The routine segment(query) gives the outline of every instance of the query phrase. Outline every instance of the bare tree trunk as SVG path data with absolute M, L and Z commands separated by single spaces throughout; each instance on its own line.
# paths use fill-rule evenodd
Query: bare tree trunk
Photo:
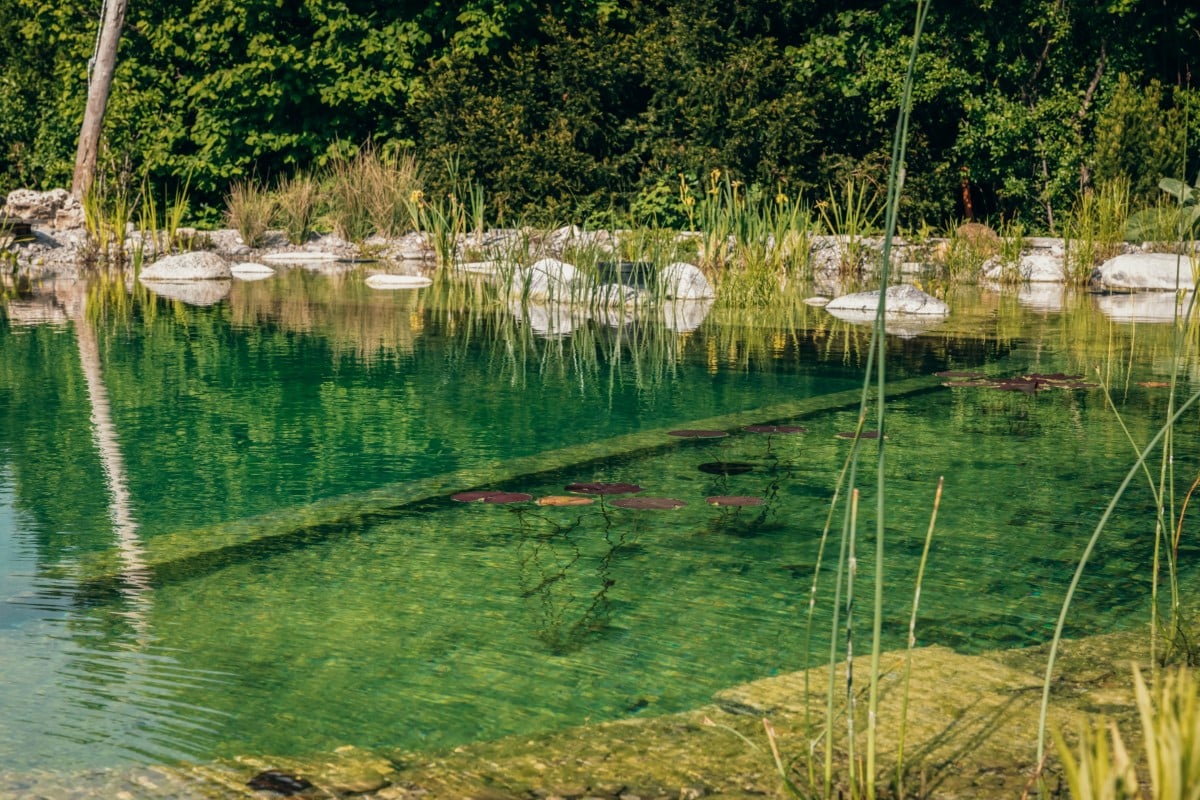
M 74 197 L 82 199 L 91 188 L 95 175 L 104 116 L 115 69 L 118 46 L 128 0 L 104 0 L 103 14 L 94 56 L 94 62 L 90 64 L 87 102 L 79 139 L 71 192 Z

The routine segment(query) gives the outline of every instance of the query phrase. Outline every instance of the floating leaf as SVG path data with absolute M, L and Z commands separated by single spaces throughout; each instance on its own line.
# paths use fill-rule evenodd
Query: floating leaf
M 573 483 L 566 486 L 566 491 L 588 495 L 601 495 L 634 494 L 643 491 L 643 487 L 628 483 L 611 483 L 593 482 L 591 483 Z
M 879 432 L 876 430 L 863 430 L 857 435 L 861 439 L 879 439 Z M 836 438 L 845 439 L 854 439 L 856 435 L 854 431 L 850 431 L 846 432 L 840 432 L 834 435 Z
M 514 493 L 491 490 L 471 491 L 459 493 L 451 496 L 452 500 L 459 502 L 480 502 L 498 504 L 521 502 L 525 502 L 532 499 L 532 495 L 521 493 Z
M 713 496 L 707 498 L 706 502 L 711 505 L 718 506 L 739 507 L 762 506 L 765 502 L 761 497 L 747 496 Z
M 492 504 L 505 504 L 527 502 L 533 499 L 532 494 L 511 492 L 494 492 L 483 498 L 481 502 Z
M 790 425 L 751 425 L 743 428 L 744 431 L 752 433 L 777 434 L 800 434 L 807 433 L 808 429 L 802 426 Z
M 541 506 L 563 507 L 591 505 L 595 502 L 594 498 L 584 496 L 572 495 L 553 495 L 539 498 L 536 502 Z
M 754 469 L 754 465 L 749 463 L 741 462 L 709 462 L 698 465 L 698 469 L 705 473 L 725 476 L 743 474 L 750 472 Z
M 630 497 L 628 498 L 620 498 L 611 502 L 614 507 L 629 509 L 670 510 L 677 509 L 687 504 L 679 499 L 660 497 Z
M 1151 380 L 1145 381 L 1138 382 L 1138 386 L 1146 388 L 1170 388 L 1171 383 L 1167 381 Z
M 712 430 L 681 429 L 679 430 L 668 431 L 668 435 L 683 438 L 719 438 L 728 436 L 728 432 L 724 431 Z
M 470 491 L 459 493 L 451 496 L 451 499 L 458 502 L 477 502 L 483 500 L 496 492 L 493 491 Z

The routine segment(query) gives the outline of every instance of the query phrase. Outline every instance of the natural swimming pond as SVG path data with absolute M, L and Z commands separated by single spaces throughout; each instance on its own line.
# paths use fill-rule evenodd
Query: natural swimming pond
M 0 317 L 0 758 L 7 770 L 62 769 L 324 751 L 346 744 L 417 749 L 695 706 L 732 684 L 827 659 L 833 563 L 827 552 L 816 623 L 806 651 L 806 604 L 830 497 L 850 444 L 835 435 L 853 429 L 869 333 L 810 308 L 739 318 L 711 308 L 699 327 L 663 325 L 660 319 L 578 320 L 558 336 L 540 336 L 538 321 L 519 309 L 465 310 L 438 301 L 433 292 L 371 292 L 356 271 L 335 278 L 294 269 L 268 281 L 238 285 L 225 303 L 197 308 L 139 293 L 121 301 L 93 287 L 91 307 L 58 324 L 27 325 L 11 310 Z M 1046 641 L 1079 552 L 1132 459 L 1132 447 L 1099 388 L 1059 388 L 1031 393 L 942 384 L 938 370 L 979 370 L 993 376 L 1064 373 L 1106 379 L 1133 438 L 1143 444 L 1166 415 L 1166 390 L 1138 385 L 1170 374 L 1170 325 L 1112 320 L 1083 295 L 1052 312 L 1024 305 L 1017 295 L 977 293 L 955 300 L 955 317 L 917 336 L 889 339 L 888 501 L 887 647 L 903 646 L 918 561 L 939 475 L 947 481 L 922 599 L 918 639 L 972 653 Z M 1145 483 L 1135 483 L 1099 549 L 1067 628 L 1075 636 L 1147 624 L 1153 523 Z M 456 492 L 485 489 L 559 497 L 580 482 L 631 482 L 644 490 L 573 507 L 454 501 Z M 1178 428 L 1176 470 L 1184 491 L 1197 471 L 1195 415 Z M 675 499 L 684 505 L 668 510 L 621 507 L 628 496 Z M 711 506 L 712 496 L 751 497 L 758 506 Z M 721 430 L 720 439 L 671 435 L 689 429 Z M 756 425 L 804 427 L 805 431 L 746 430 Z M 1181 559 L 1196 552 L 1184 537 Z

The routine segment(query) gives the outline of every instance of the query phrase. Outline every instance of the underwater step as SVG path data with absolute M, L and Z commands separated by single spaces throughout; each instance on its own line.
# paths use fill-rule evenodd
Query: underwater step
M 403 507 L 473 489 L 479 489 L 595 463 L 679 446 L 679 438 L 668 435 L 677 425 L 613 437 L 418 480 L 402 482 L 209 527 L 153 537 L 144 543 L 140 567 L 157 583 L 183 580 L 218 569 L 261 551 L 265 544 L 282 551 L 323 540 L 363 527 L 373 519 L 391 515 Z M 859 404 L 862 390 L 854 389 L 795 400 L 685 423 L 689 429 L 729 431 L 749 426 L 789 421 L 805 416 L 848 408 Z M 76 578 L 100 594 L 127 582 L 120 552 L 110 551 L 81 560 Z M 942 377 L 921 376 L 889 384 L 887 396 L 891 399 L 941 388 Z

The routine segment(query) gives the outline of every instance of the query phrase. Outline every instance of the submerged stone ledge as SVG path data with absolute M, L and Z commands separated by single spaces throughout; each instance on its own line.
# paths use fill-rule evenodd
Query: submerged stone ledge
M 526 478 L 616 457 L 656 451 L 678 445 L 666 427 L 501 461 L 483 466 L 395 484 L 220 525 L 152 537 L 144 542 L 142 564 L 156 582 L 184 579 L 249 555 L 248 549 L 269 543 L 285 547 L 336 536 L 351 526 L 358 525 L 407 505 L 473 489 L 490 488 L 520 478 Z M 862 394 L 857 388 L 689 422 L 688 427 L 734 431 L 750 424 L 780 421 L 856 405 Z M 112 551 L 83 558 L 76 564 L 75 577 L 94 588 L 123 582 L 123 567 L 120 554 Z M 888 387 L 889 398 L 941 388 L 941 377 L 923 376 L 895 382 Z
M 299 758 L 255 754 L 213 763 L 74 773 L 0 773 L 0 796 L 39 796 L 79 798 L 196 798 L 265 797 L 246 784 L 267 770 L 300 777 L 314 786 L 297 797 L 358 797 L 373 800 L 538 800 L 545 798 L 608 800 L 785 797 L 762 720 L 769 721 L 784 763 L 800 765 L 824 725 L 829 668 L 823 665 L 718 691 L 709 705 L 658 717 L 634 718 L 468 744 L 444 751 L 365 750 L 351 745 Z M 1035 769 L 1038 715 L 1048 647 L 965 655 L 937 645 L 913 650 L 904 755 L 907 791 L 926 797 L 959 800 L 1021 797 Z M 1147 633 L 1116 633 L 1063 643 L 1055 677 L 1048 725 L 1069 736 L 1099 712 L 1116 721 L 1132 754 L 1141 746 L 1129 664 L 1148 663 Z M 889 784 L 895 769 L 907 653 L 895 650 L 881 657 L 878 769 L 883 786 Z M 846 788 L 846 663 L 835 664 L 835 793 Z M 866 694 L 853 711 L 861 756 L 865 744 Z M 866 661 L 857 661 L 854 684 L 865 694 Z M 1059 781 L 1056 759 L 1051 759 L 1045 772 L 1051 787 Z M 817 746 L 818 777 L 823 754 Z

